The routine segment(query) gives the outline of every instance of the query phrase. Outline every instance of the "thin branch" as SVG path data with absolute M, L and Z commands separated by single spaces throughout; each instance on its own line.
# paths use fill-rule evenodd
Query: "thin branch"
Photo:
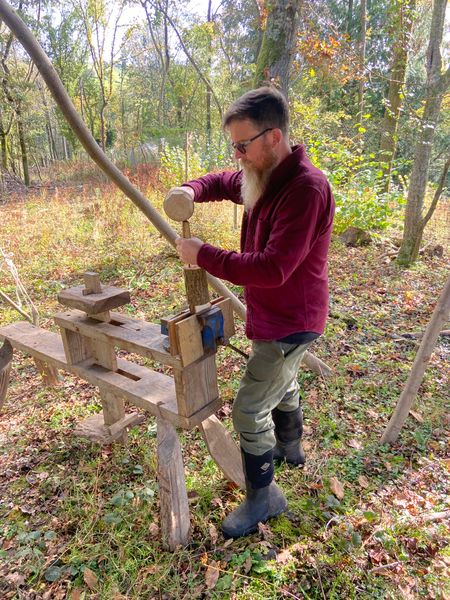
M 219 101 L 210 82 L 203 74 L 193 58 L 191 54 L 187 48 L 176 26 L 171 18 L 168 14 L 163 8 L 159 7 L 161 11 L 166 17 L 168 21 L 173 29 L 181 45 L 186 56 L 201 79 L 209 91 L 210 91 L 220 115 L 221 121 L 223 117 L 223 112 Z
M 438 186 L 436 190 L 434 195 L 433 200 L 426 215 L 422 220 L 422 228 L 427 224 L 434 212 L 438 202 L 442 194 L 450 166 L 450 156 L 449 156 L 444 166 L 443 170 L 439 179 Z
M 0 291 L 0 297 L 18 312 L 25 318 L 32 323 L 33 323 L 33 317 L 28 314 L 18 305 L 5 293 L 1 290 Z

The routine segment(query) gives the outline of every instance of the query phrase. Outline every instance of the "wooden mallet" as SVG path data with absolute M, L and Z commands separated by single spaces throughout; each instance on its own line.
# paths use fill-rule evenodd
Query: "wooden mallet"
M 170 190 L 165 199 L 163 207 L 165 212 L 170 219 L 182 223 L 182 238 L 191 238 L 189 219 L 192 215 L 194 211 L 193 191 L 189 188 L 183 187 L 175 187 Z M 206 272 L 198 266 L 188 265 L 184 265 L 183 269 L 187 299 L 191 313 L 199 312 L 210 306 L 209 295 Z

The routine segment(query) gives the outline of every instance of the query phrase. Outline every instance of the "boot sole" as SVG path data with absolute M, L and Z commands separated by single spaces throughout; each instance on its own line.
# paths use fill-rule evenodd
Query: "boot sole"
M 285 463 L 289 464 L 290 466 L 294 466 L 302 468 L 305 466 L 306 460 L 302 462 L 296 462 L 287 460 L 286 457 L 274 457 L 274 462 L 278 465 Z
M 265 523 L 269 520 L 278 516 L 283 513 L 287 511 L 288 506 L 286 501 L 286 503 L 283 507 L 279 509 L 274 511 L 268 515 L 266 519 L 260 521 L 253 526 L 249 528 L 243 532 L 235 533 L 236 534 L 226 532 L 222 527 L 222 533 L 225 539 L 237 539 L 240 537 L 244 537 L 251 534 L 256 532 L 258 529 L 258 523 Z

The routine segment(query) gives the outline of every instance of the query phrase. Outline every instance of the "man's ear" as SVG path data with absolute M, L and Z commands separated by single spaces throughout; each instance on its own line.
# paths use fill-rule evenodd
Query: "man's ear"
M 272 133 L 273 145 L 274 147 L 280 143 L 283 138 L 283 136 L 282 131 L 278 128 L 274 128 L 271 133 Z

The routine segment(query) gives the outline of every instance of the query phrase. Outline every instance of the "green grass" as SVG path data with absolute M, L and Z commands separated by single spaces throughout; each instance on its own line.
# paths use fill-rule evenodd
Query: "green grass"
M 449 579 L 450 546 L 446 521 L 424 522 L 421 515 L 449 510 L 448 435 L 448 343 L 441 341 L 434 352 L 413 411 L 419 416 L 409 418 L 396 445 L 380 447 L 379 440 L 407 378 L 415 353 L 415 345 L 395 342 L 388 333 L 420 330 L 426 325 L 447 275 L 446 259 L 431 259 L 406 272 L 380 262 L 382 245 L 350 250 L 333 241 L 330 261 L 332 312 L 326 332 L 312 350 L 335 369 L 335 377 L 325 382 L 306 370 L 298 374 L 306 421 L 305 443 L 309 460 L 304 470 L 280 466 L 275 474 L 289 501 L 289 511 L 250 537 L 227 543 L 220 534 L 220 524 L 225 515 L 242 500 L 242 492 L 229 486 L 208 454 L 198 430 L 181 433 L 191 514 L 192 542 L 173 553 L 164 550 L 160 533 L 155 421 L 151 417 L 130 431 L 127 446 L 102 447 L 72 436 L 76 422 L 101 410 L 97 389 L 67 374 L 58 388 L 44 388 L 32 361 L 16 353 L 9 395 L 0 418 L 0 596 L 5 599 L 38 598 L 153 599 L 212 598 L 267 599 L 351 599 L 443 598 Z M 185 305 L 180 263 L 174 252 L 130 202 L 108 185 L 97 184 L 90 188 L 68 188 L 51 195 L 44 190 L 1 208 L 0 246 L 12 256 L 26 288 L 38 308 L 42 327 L 56 331 L 51 316 L 59 310 L 56 295 L 63 287 L 80 284 L 83 271 L 96 269 L 103 281 L 131 289 L 132 301 L 123 312 L 155 322 Z M 234 230 L 232 206 L 200 206 L 191 224 L 193 234 L 229 248 L 238 247 L 239 232 Z M 243 359 L 229 349 L 220 349 L 218 356 L 219 389 L 225 404 L 219 415 L 230 429 L 230 408 L 244 365 Z M 0 271 L 0 288 L 13 296 L 15 285 L 3 265 Z M 330 486 L 330 477 L 337 477 L 344 486 L 344 497 L 338 500 Z M 3 304 L 1 324 L 21 319 L 18 314 Z M 150 199 L 160 210 L 163 194 L 148 188 Z M 241 323 L 234 344 L 248 351 Z M 215 585 L 208 590 L 207 581 L 216 568 L 219 574 Z M 158 363 L 139 358 L 141 363 L 167 373 Z

